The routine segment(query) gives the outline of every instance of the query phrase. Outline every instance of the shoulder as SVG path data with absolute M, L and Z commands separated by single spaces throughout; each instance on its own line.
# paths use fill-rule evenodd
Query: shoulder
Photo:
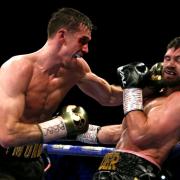
M 76 59 L 77 65 L 79 68 L 85 72 L 90 72 L 91 70 L 87 62 L 86 61 L 86 60 L 81 57 Z
M 177 91 L 173 92 L 173 93 L 169 95 L 168 100 L 168 101 L 172 102 L 170 101 L 176 102 L 180 101 L 180 91 Z M 179 104 L 179 103 L 178 102 L 178 104 Z
M 16 55 L 18 56 L 14 56 L 9 59 L 2 64 L 1 68 L 9 68 L 17 66 L 19 67 L 22 66 L 24 67 L 25 65 L 28 66 L 32 64 L 30 60 L 29 59 L 28 55 Z
M 10 59 L 3 63 L 0 69 L 2 74 L 2 72 L 5 73 L 13 73 L 15 75 L 23 75 L 23 73 L 26 73 L 26 75 L 32 71 L 33 69 L 33 64 L 32 62 L 27 55 L 17 55 L 19 56 L 14 56 L 10 58 Z
M 178 121 L 179 119 L 180 105 L 179 101 L 180 103 L 180 91 L 176 91 L 176 92 L 171 93 L 167 98 L 165 102 L 165 112 L 163 112 L 167 115 L 169 115 L 168 117 L 172 119 L 173 117 L 177 117 Z
M 0 69 L 0 86 L 7 91 L 7 89 L 13 89 L 13 92 L 18 91 L 24 91 L 28 85 L 31 79 L 33 72 L 33 63 L 28 59 L 28 55 L 26 59 L 26 55 L 22 55 L 24 56 L 15 56 L 11 58 L 3 64 L 2 65 Z

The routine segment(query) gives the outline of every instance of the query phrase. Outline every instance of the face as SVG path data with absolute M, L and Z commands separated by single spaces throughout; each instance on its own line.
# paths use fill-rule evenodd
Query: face
M 163 76 L 164 80 L 168 81 L 169 82 L 178 82 L 176 81 L 180 82 L 180 48 L 177 49 L 171 48 L 169 49 L 168 49 L 164 57 L 163 66 Z
M 77 32 L 69 32 L 67 31 L 64 37 L 64 42 L 63 47 L 61 53 L 63 50 L 63 57 L 66 58 L 66 61 L 71 60 L 78 57 L 82 57 L 84 54 L 88 53 L 88 44 L 91 39 L 91 32 L 86 26 L 82 25 L 80 25 L 80 30 Z

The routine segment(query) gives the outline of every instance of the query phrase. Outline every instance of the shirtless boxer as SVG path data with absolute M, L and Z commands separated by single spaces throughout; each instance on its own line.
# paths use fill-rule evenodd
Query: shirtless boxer
M 166 86 L 154 96 L 147 98 L 143 100 L 142 89 L 144 86 L 144 80 L 148 75 L 147 67 L 142 63 L 132 63 L 118 68 L 118 72 L 122 83 L 124 100 L 123 101 L 124 114 L 125 116 L 122 123 L 120 131 L 121 135 L 117 144 L 115 152 L 106 154 L 98 170 L 94 175 L 93 180 L 145 180 L 158 179 L 158 174 L 165 160 L 174 146 L 179 142 L 180 138 L 180 70 L 180 37 L 177 37 L 170 42 L 167 47 L 167 50 L 164 56 L 162 74 L 162 81 Z M 98 134 L 98 138 L 101 142 L 102 138 L 106 139 L 105 134 L 100 130 Z
M 35 52 L 28 54 L 18 55 L 11 58 L 1 66 L 0 73 L 0 143 L 1 147 L 0 156 L 1 161 L 0 164 L 0 179 L 23 179 L 27 180 L 31 179 L 36 180 L 42 179 L 43 173 L 43 168 L 40 158 L 42 147 L 42 143 L 60 139 L 70 135 L 77 135 L 86 131 L 88 127 L 86 120 L 86 112 L 82 107 L 72 106 L 65 107 L 63 114 L 53 118 L 52 116 L 56 111 L 58 107 L 70 89 L 74 86 L 78 86 L 84 93 L 98 101 L 102 105 L 113 106 L 122 104 L 122 88 L 110 84 L 103 79 L 94 74 L 87 63 L 83 58 L 83 54 L 88 53 L 88 43 L 91 39 L 91 32 L 93 28 L 93 24 L 87 16 L 76 10 L 71 8 L 62 8 L 53 14 L 48 24 L 48 37 L 44 46 Z

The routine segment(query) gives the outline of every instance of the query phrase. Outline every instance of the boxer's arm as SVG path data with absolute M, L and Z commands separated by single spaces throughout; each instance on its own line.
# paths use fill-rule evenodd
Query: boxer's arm
M 88 72 L 84 77 L 78 84 L 78 86 L 84 93 L 98 101 L 101 105 L 108 106 L 117 106 L 122 104 L 122 89 L 120 86 L 112 85 L 111 85 L 104 79 L 91 72 Z
M 170 136 L 174 141 L 175 142 L 179 140 L 180 138 L 180 134 L 179 130 L 180 126 L 179 119 L 180 105 L 176 102 L 180 102 L 180 92 L 174 92 L 173 94 L 169 95 L 160 108 L 157 108 L 156 112 L 152 114 L 150 115 L 152 116 L 146 116 L 144 112 L 137 111 L 133 111 L 127 114 L 126 119 L 127 125 L 130 130 L 129 133 L 132 138 L 136 143 L 140 143 L 140 144 L 149 142 L 152 138 L 154 135 L 156 138 L 156 134 L 161 134 L 161 132 L 166 134 L 166 138 L 165 136 L 159 141 L 167 143 L 166 139 L 168 134 L 170 135 Z
M 99 143 L 98 134 L 101 128 L 100 126 L 96 125 L 89 124 L 88 130 L 84 133 L 80 134 L 81 135 L 76 136 L 75 140 L 78 141 L 89 144 L 97 144 Z
M 97 135 L 97 137 L 99 141 L 99 143 L 104 144 L 117 144 L 117 142 L 118 142 L 123 131 L 122 125 L 121 124 L 119 125 L 112 125 L 102 126 Z
M 89 124 L 89 126 L 88 130 L 84 133 L 77 136 L 76 139 L 78 141 L 89 144 L 116 144 L 120 138 L 120 137 L 122 133 L 122 125 L 112 125 L 100 126 Z
M 22 115 L 24 111 L 25 101 L 25 93 L 32 76 L 33 69 L 32 65 L 27 62 L 23 64 L 23 61 L 16 61 L 12 60 L 11 62 L 7 62 L 3 64 L 0 70 L 0 144 L 5 147 L 14 146 L 30 143 L 38 143 L 41 137 L 41 133 L 36 124 L 26 124 L 21 122 Z
M 142 138 L 144 141 L 144 135 L 148 133 L 148 123 L 146 115 L 143 111 L 142 89 L 143 86 L 144 88 L 144 80 L 148 79 L 147 78 L 148 70 L 144 63 L 132 63 L 118 68 L 118 74 L 120 78 L 120 80 L 124 89 L 123 92 L 123 98 L 124 96 L 123 103 L 124 114 L 125 116 L 125 120 L 128 130 L 128 134 L 132 141 L 141 142 L 142 142 Z
M 88 119 L 86 111 L 82 107 L 73 105 L 67 105 L 69 106 L 65 106 L 62 111 L 61 114 L 48 121 L 42 122 L 44 123 L 39 123 L 38 125 L 42 134 L 42 142 L 48 142 L 62 138 L 70 136 L 73 136 L 84 133 L 88 130 L 89 123 L 88 125 Z
M 74 107 L 66 108 L 62 115 L 40 124 L 36 123 L 24 123 L 21 119 L 24 111 L 26 90 L 31 79 L 32 75 L 32 69 L 31 65 L 27 63 L 18 64 L 14 63 L 6 64 L 1 67 L 0 74 L 0 136 L 0 143 L 3 147 L 16 146 L 35 143 L 40 143 L 43 139 L 45 143 L 46 142 L 60 138 L 64 137 L 70 134 L 76 135 L 85 132 L 88 128 L 85 110 L 79 107 Z
M 76 69 L 82 78 L 81 78 L 77 84 L 77 85 L 83 92 L 97 101 L 102 105 L 107 106 L 117 106 L 122 104 L 122 88 L 119 86 L 114 85 L 110 85 L 106 80 L 98 76 L 92 72 L 89 66 L 86 61 L 82 58 L 77 58 L 77 67 Z
M 126 116 L 129 112 L 134 111 L 138 111 L 136 110 L 142 111 L 143 109 L 143 105 L 142 88 L 145 86 L 146 78 L 148 74 L 148 69 L 143 62 L 136 62 L 135 63 L 131 63 L 124 66 L 119 67 L 117 70 L 117 74 L 122 85 L 123 89 L 123 105 L 124 113 Z
M 67 106 L 62 112 L 62 114 L 49 120 L 42 123 L 33 123 L 33 124 L 21 122 L 21 112 L 23 112 L 22 104 L 24 104 L 24 100 L 23 94 L 21 99 L 17 97 L 13 98 L 6 97 L 6 99 L 11 105 L 0 106 L 0 109 L 3 109 L 3 112 L 0 113 L 0 118 L 6 121 L 0 121 L 1 128 L 0 137 L 0 144 L 4 147 L 17 146 L 34 143 L 39 143 L 48 142 L 69 136 L 70 135 L 77 135 L 86 132 L 88 128 L 87 114 L 83 108 L 72 105 Z M 7 112 L 7 114 L 4 113 Z

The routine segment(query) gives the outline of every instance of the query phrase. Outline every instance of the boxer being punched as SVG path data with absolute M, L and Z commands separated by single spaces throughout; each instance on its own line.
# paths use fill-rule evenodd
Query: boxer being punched
M 1 147 L 0 156 L 0 179 L 13 179 L 38 180 L 42 178 L 43 167 L 39 158 L 41 151 L 41 143 L 59 139 L 71 135 L 77 135 L 86 131 L 88 127 L 87 123 L 86 112 L 82 107 L 73 106 L 69 106 L 64 109 L 63 113 L 56 117 L 52 117 L 59 105 L 70 89 L 74 86 L 78 86 L 83 92 L 96 100 L 102 105 L 113 106 L 122 104 L 122 90 L 120 86 L 118 87 L 111 85 L 103 79 L 94 74 L 91 70 L 89 66 L 83 58 L 83 54 L 88 53 L 88 43 L 91 39 L 91 33 L 93 25 L 90 19 L 82 13 L 72 8 L 62 8 L 53 14 L 48 24 L 48 37 L 46 42 L 42 48 L 32 53 L 14 56 L 2 65 L 0 71 L 0 143 Z
M 147 78 L 150 74 L 146 66 L 142 63 L 132 63 L 118 68 L 118 72 L 122 83 L 123 91 L 123 99 L 124 117 L 120 130 L 121 134 L 116 146 L 115 151 L 106 155 L 105 156 L 98 170 L 94 175 L 93 180 L 143 180 L 158 179 L 158 174 L 165 160 L 172 149 L 180 139 L 180 88 L 180 37 L 177 37 L 170 42 L 167 47 L 167 50 L 164 57 L 162 72 L 162 79 L 164 86 L 157 94 L 143 100 L 142 89 L 147 84 Z M 152 69 L 150 73 L 159 69 L 161 64 L 157 64 Z M 105 140 L 105 132 L 103 135 L 100 129 L 98 137 L 101 142 L 101 135 Z

